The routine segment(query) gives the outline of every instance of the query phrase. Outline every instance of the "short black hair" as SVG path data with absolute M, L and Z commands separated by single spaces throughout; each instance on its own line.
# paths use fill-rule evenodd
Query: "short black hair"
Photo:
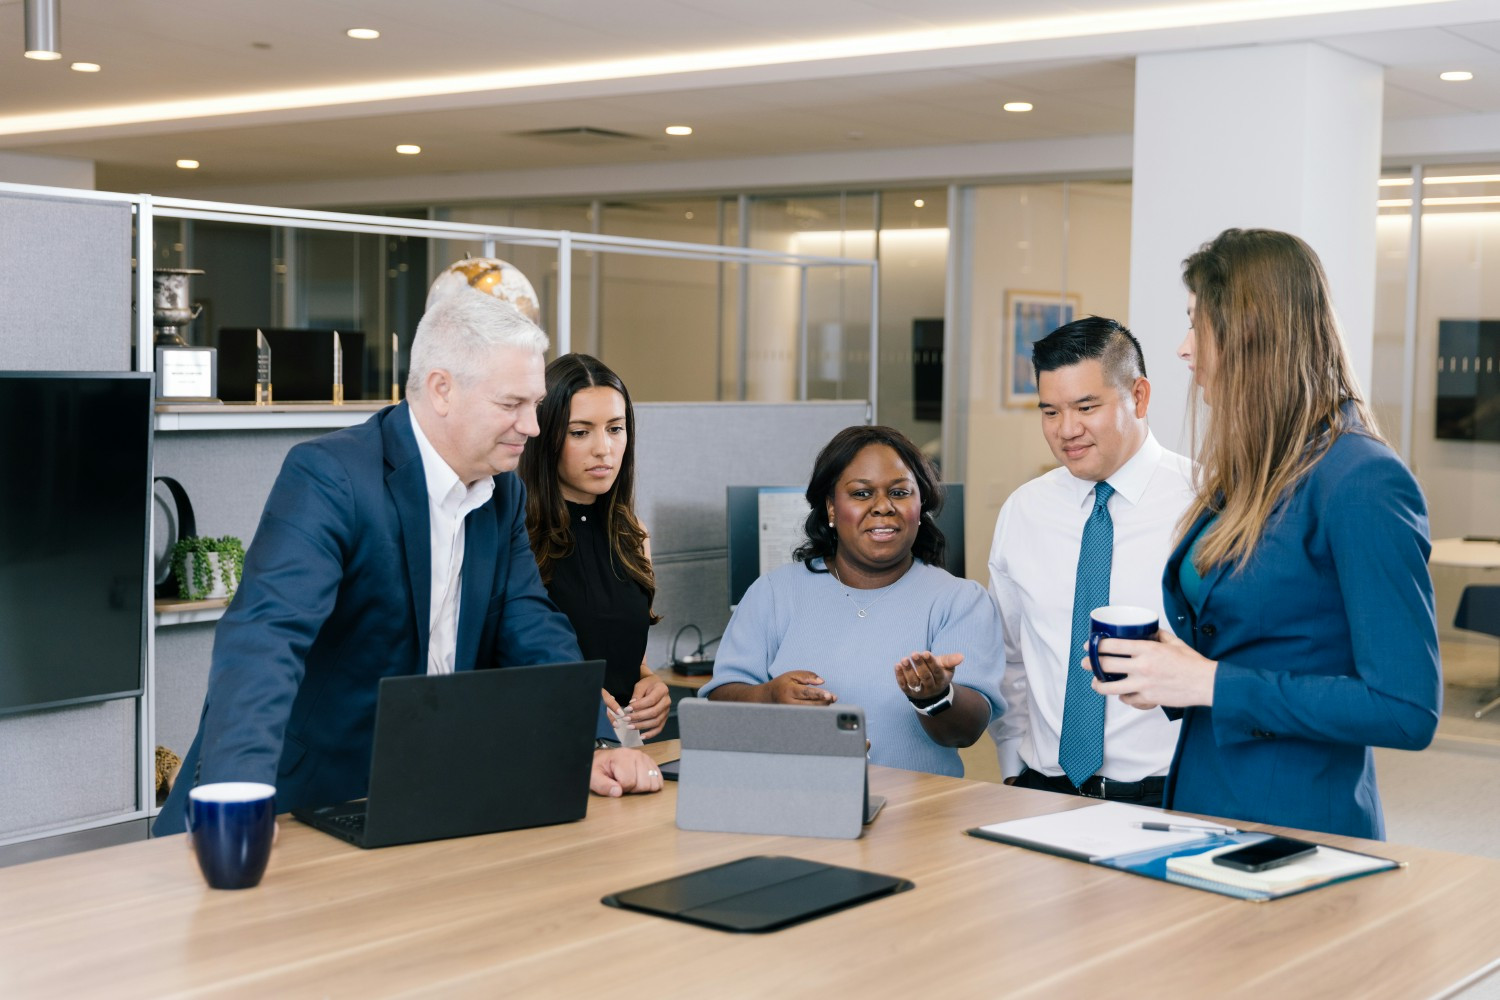
M 1033 344 L 1032 355 L 1034 373 L 1038 381 L 1041 373 L 1072 366 L 1086 360 L 1099 360 L 1106 376 L 1123 391 L 1128 391 L 1136 378 L 1145 378 L 1147 373 L 1141 345 L 1129 329 L 1114 319 L 1092 315 L 1058 328 Z
M 947 542 L 934 520 L 943 505 L 945 495 L 938 473 L 917 447 L 904 434 L 892 427 L 879 425 L 855 425 L 838 432 L 816 457 L 805 498 L 811 509 L 804 525 L 807 541 L 795 551 L 794 557 L 813 572 L 827 572 L 838 550 L 837 531 L 829 523 L 825 504 L 832 495 L 840 477 L 863 448 L 877 443 L 892 448 L 916 479 L 921 509 L 921 518 L 912 549 L 913 556 L 930 565 L 943 567 Z M 824 568 L 820 571 L 811 564 L 818 558 L 824 559 Z

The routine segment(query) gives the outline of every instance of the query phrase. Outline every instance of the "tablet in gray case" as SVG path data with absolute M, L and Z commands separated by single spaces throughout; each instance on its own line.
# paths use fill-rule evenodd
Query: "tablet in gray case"
M 867 794 L 866 730 L 863 710 L 850 706 L 808 707 L 685 699 L 678 707 L 682 749 L 676 819 L 678 828 L 688 830 L 855 839 L 885 800 Z

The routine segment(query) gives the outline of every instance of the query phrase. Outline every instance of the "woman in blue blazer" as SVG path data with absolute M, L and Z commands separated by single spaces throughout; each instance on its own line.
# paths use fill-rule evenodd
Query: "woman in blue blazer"
M 1371 746 L 1423 749 L 1437 726 L 1441 688 L 1425 501 L 1413 477 L 1379 434 L 1360 393 L 1338 329 L 1321 263 L 1304 241 L 1279 231 L 1230 229 L 1185 261 L 1190 330 L 1178 352 L 1195 374 L 1193 394 L 1209 406 L 1200 446 L 1197 490 L 1164 575 L 1165 608 L 1172 630 L 1155 643 L 1106 640 L 1100 650 L 1130 655 L 1126 680 L 1094 686 L 1139 708 L 1163 707 L 1184 720 L 1164 796 L 1168 808 L 1376 839 L 1385 835 Z

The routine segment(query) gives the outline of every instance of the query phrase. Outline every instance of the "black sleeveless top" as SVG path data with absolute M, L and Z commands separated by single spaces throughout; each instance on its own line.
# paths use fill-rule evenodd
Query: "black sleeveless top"
M 613 561 L 604 521 L 606 508 L 603 504 L 583 505 L 566 502 L 574 544 L 573 552 L 565 559 L 553 562 L 548 594 L 572 623 L 585 659 L 601 659 L 607 662 L 604 687 L 622 707 L 628 704 L 641 674 L 640 669 L 646 646 L 650 611 L 647 593 Z

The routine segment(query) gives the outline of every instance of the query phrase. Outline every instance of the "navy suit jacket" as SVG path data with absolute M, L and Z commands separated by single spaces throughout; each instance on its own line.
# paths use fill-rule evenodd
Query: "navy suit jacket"
M 198 733 L 156 826 L 157 834 L 183 831 L 186 794 L 195 783 L 256 780 L 277 786 L 277 811 L 357 799 L 366 793 L 378 683 L 381 677 L 426 672 L 431 576 L 429 509 L 424 471 L 407 404 L 382 409 L 367 422 L 293 447 L 282 466 L 247 554 L 241 585 L 216 631 L 208 688 Z M 455 670 L 580 660 L 575 634 L 545 593 L 527 538 L 523 486 L 513 473 L 496 476 L 493 499 L 467 516 Z
M 1341 435 L 1302 481 L 1275 506 L 1258 546 L 1244 566 L 1213 566 L 1202 581 L 1196 617 L 1178 582 L 1179 567 L 1204 521 L 1196 523 L 1169 558 L 1164 575 L 1165 610 L 1176 634 L 1203 655 L 1218 662 L 1212 706 L 1187 708 L 1164 795 L 1168 808 L 1369 838 L 1384 838 L 1384 826 L 1370 746 L 1417 750 L 1429 744 L 1436 727 L 1442 692 L 1432 585 L 1427 563 L 1430 547 L 1425 503 L 1415 479 L 1388 446 L 1354 431 Z

